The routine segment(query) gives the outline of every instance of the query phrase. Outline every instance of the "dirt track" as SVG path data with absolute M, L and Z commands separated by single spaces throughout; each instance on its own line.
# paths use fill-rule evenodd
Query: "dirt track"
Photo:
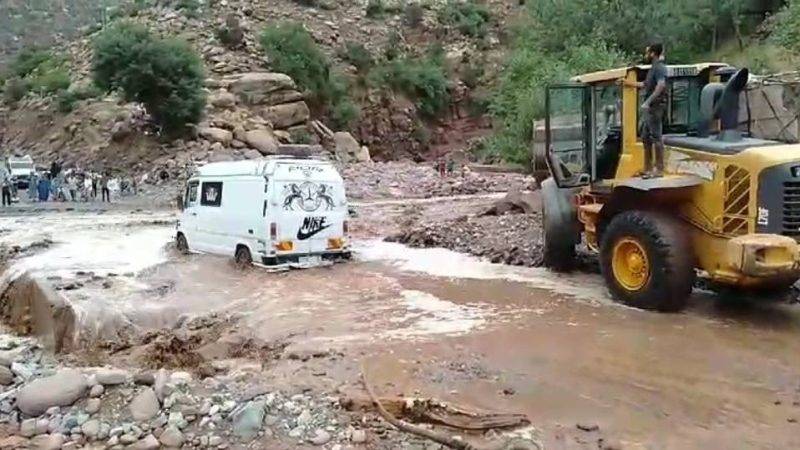
M 237 271 L 224 258 L 196 255 L 181 257 L 164 248 L 170 236 L 169 214 L 87 213 L 94 225 L 87 227 L 85 213 L 51 213 L 32 218 L 2 217 L 3 239 L 40 239 L 29 229 L 53 236 L 54 245 L 17 263 L 46 277 L 75 306 L 79 323 L 76 350 L 61 359 L 74 364 L 108 364 L 137 369 L 153 362 L 153 349 L 166 352 L 158 364 L 175 363 L 176 352 L 196 352 L 200 359 L 194 362 L 213 371 L 247 371 L 267 378 L 271 387 L 288 391 L 341 392 L 360 389 L 358 374 L 363 361 L 381 395 L 431 396 L 465 405 L 528 414 L 547 448 L 795 448 L 800 446 L 800 341 L 800 309 L 787 305 L 724 302 L 698 290 L 684 314 L 666 315 L 624 308 L 612 302 L 595 274 L 555 275 L 543 269 L 494 265 L 445 250 L 413 249 L 375 239 L 404 225 L 397 218 L 444 220 L 486 207 L 491 198 L 466 199 L 456 202 L 420 201 L 416 218 L 408 218 L 409 205 L 390 202 L 359 205 L 355 263 L 272 275 L 261 270 Z M 143 339 L 147 332 L 187 322 L 184 316 L 208 318 L 207 326 L 197 327 L 198 340 L 176 341 L 167 334 Z M 373 434 L 365 448 L 394 448 L 392 437 Z M 99 352 L 85 343 L 99 340 L 118 344 Z M 171 350 L 164 342 L 189 345 Z M 92 249 L 91 259 L 75 249 Z

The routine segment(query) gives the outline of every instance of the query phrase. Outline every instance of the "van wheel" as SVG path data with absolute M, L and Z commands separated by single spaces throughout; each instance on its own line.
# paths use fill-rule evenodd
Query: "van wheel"
M 177 235 L 176 240 L 176 246 L 179 252 L 183 254 L 188 254 L 189 252 L 189 248 L 188 243 L 185 236 L 181 233 Z
M 235 263 L 238 268 L 243 269 L 249 267 L 252 263 L 252 257 L 250 252 L 248 248 L 244 246 L 238 246 L 235 255 Z

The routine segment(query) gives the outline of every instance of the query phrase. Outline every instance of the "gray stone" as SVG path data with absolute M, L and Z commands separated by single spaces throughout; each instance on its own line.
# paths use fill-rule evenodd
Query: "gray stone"
M 314 436 L 309 441 L 315 445 L 320 446 L 327 444 L 332 438 L 330 433 L 322 429 L 317 429 Z
M 236 436 L 242 439 L 247 440 L 255 438 L 261 429 L 265 413 L 265 401 L 261 400 L 248 402 L 246 406 L 237 411 L 233 416 L 233 431 Z
M 141 422 L 150 420 L 158 414 L 160 409 L 160 406 L 158 398 L 152 388 L 145 388 L 134 398 L 130 405 L 130 410 L 134 419 Z
M 136 450 L 156 450 L 160 448 L 160 444 L 158 440 L 151 434 L 149 434 L 137 442 L 132 447 Z
M 169 377 L 169 373 L 163 368 L 158 370 L 155 376 L 154 382 L 153 386 L 156 394 L 159 400 L 162 400 L 171 393 L 171 389 L 168 385 Z
M 8 356 L 4 355 L 0 355 L 0 366 L 7 367 L 5 368 L 10 368 L 12 364 L 12 358 Z
M 304 409 L 299 416 L 298 416 L 296 420 L 298 425 L 307 425 L 311 422 L 312 418 L 310 411 L 308 409 Z
M 1 364 L 0 365 L 0 385 L 6 386 L 12 384 L 14 380 L 14 375 L 12 371 L 7 367 Z
M 198 129 L 198 134 L 203 138 L 212 142 L 217 142 L 222 144 L 225 146 L 231 145 L 230 144 L 233 139 L 233 133 L 230 131 L 224 129 L 212 127 L 202 127 Z
M 141 372 L 134 375 L 134 382 L 135 384 L 151 386 L 155 383 L 155 377 L 153 373 L 147 372 Z
M 173 426 L 169 426 L 163 431 L 159 437 L 159 440 L 161 444 L 167 447 L 179 447 L 183 445 L 185 438 L 183 434 L 177 427 Z
M 278 141 L 272 131 L 264 129 L 252 130 L 245 133 L 245 142 L 251 147 L 257 150 L 264 155 L 275 154 L 278 148 Z
M 271 123 L 274 129 L 284 129 L 289 127 L 307 122 L 310 117 L 310 111 L 307 105 L 304 101 L 297 101 L 299 102 L 289 103 L 266 107 L 262 111 L 261 116 Z
M 117 385 L 124 384 L 127 380 L 129 375 L 126 371 L 118 369 L 104 369 L 99 371 L 95 374 L 95 378 L 97 382 L 103 385 Z
M 137 437 L 132 434 L 128 433 L 124 434 L 119 437 L 119 442 L 124 445 L 127 445 L 132 444 L 137 441 Z
M 22 421 L 20 425 L 20 429 L 19 434 L 24 437 L 29 437 L 27 438 L 33 437 L 36 433 L 36 419 L 27 419 Z
M 271 93 L 284 90 L 296 90 L 296 86 L 293 80 L 287 74 L 264 72 L 253 72 L 246 73 L 230 79 L 230 91 L 237 96 L 242 103 L 250 105 L 262 104 L 268 98 Z
M 17 397 L 17 406 L 22 412 L 31 416 L 39 416 L 53 406 L 66 406 L 70 405 L 83 396 L 88 387 L 85 377 L 78 371 L 71 369 L 65 369 L 52 376 L 38 379 L 28 384 L 19 390 Z
M 30 448 L 38 450 L 58 450 L 62 448 L 66 440 L 65 436 L 59 433 L 54 433 L 52 434 L 45 434 L 37 436 L 31 440 L 30 444 L 31 444 Z
M 236 102 L 236 98 L 234 94 L 223 90 L 221 90 L 211 94 L 209 98 L 209 103 L 214 106 L 220 108 L 230 108 L 234 106 Z
M 216 447 L 222 444 L 222 440 L 221 436 L 213 435 L 209 437 L 208 444 L 209 446 Z
M 35 429 L 35 433 L 36 435 L 48 433 L 50 422 L 47 418 L 41 418 L 36 420 Z
M 93 386 L 92 386 L 91 390 L 90 388 L 89 396 L 95 398 L 95 397 L 99 397 L 104 393 L 105 389 L 102 384 L 98 384 Z
M 255 159 L 259 159 L 263 156 L 262 155 L 258 150 L 253 149 L 249 149 L 244 152 L 244 157 L 251 160 Z
M 90 440 L 94 440 L 99 433 L 100 429 L 100 422 L 97 420 L 90 420 L 83 424 L 81 428 L 81 432 Z
M 365 430 L 357 429 L 358 430 L 353 430 L 350 437 L 351 442 L 358 444 L 361 443 L 365 443 L 367 439 L 367 435 Z
M 96 398 L 92 398 L 87 401 L 86 405 L 85 410 L 88 414 L 93 414 L 97 413 L 100 409 L 101 405 L 101 403 L 100 399 Z
M 338 160 L 345 162 L 348 162 L 356 159 L 361 151 L 361 147 L 357 140 L 348 132 L 334 132 L 335 153 Z

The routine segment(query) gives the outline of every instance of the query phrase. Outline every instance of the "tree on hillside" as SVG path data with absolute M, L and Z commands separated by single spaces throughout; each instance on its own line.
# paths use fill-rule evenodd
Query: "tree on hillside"
M 119 91 L 126 100 L 142 103 L 148 112 L 168 136 L 186 131 L 186 124 L 197 123 L 200 119 L 207 99 L 203 90 L 204 76 L 202 61 L 186 42 L 175 39 L 154 38 L 146 28 L 129 22 L 121 22 L 106 29 L 95 39 L 92 65 L 94 82 L 105 91 Z

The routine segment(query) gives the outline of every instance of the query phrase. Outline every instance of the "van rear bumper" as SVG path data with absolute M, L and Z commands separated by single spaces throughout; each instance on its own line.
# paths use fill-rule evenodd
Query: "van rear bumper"
M 283 255 L 269 256 L 262 256 L 262 263 L 266 266 L 274 266 L 295 263 L 299 263 L 301 258 L 312 256 L 320 256 L 325 261 L 338 261 L 351 259 L 352 255 L 350 250 L 346 250 L 342 251 L 321 252 L 313 253 L 300 253 Z

